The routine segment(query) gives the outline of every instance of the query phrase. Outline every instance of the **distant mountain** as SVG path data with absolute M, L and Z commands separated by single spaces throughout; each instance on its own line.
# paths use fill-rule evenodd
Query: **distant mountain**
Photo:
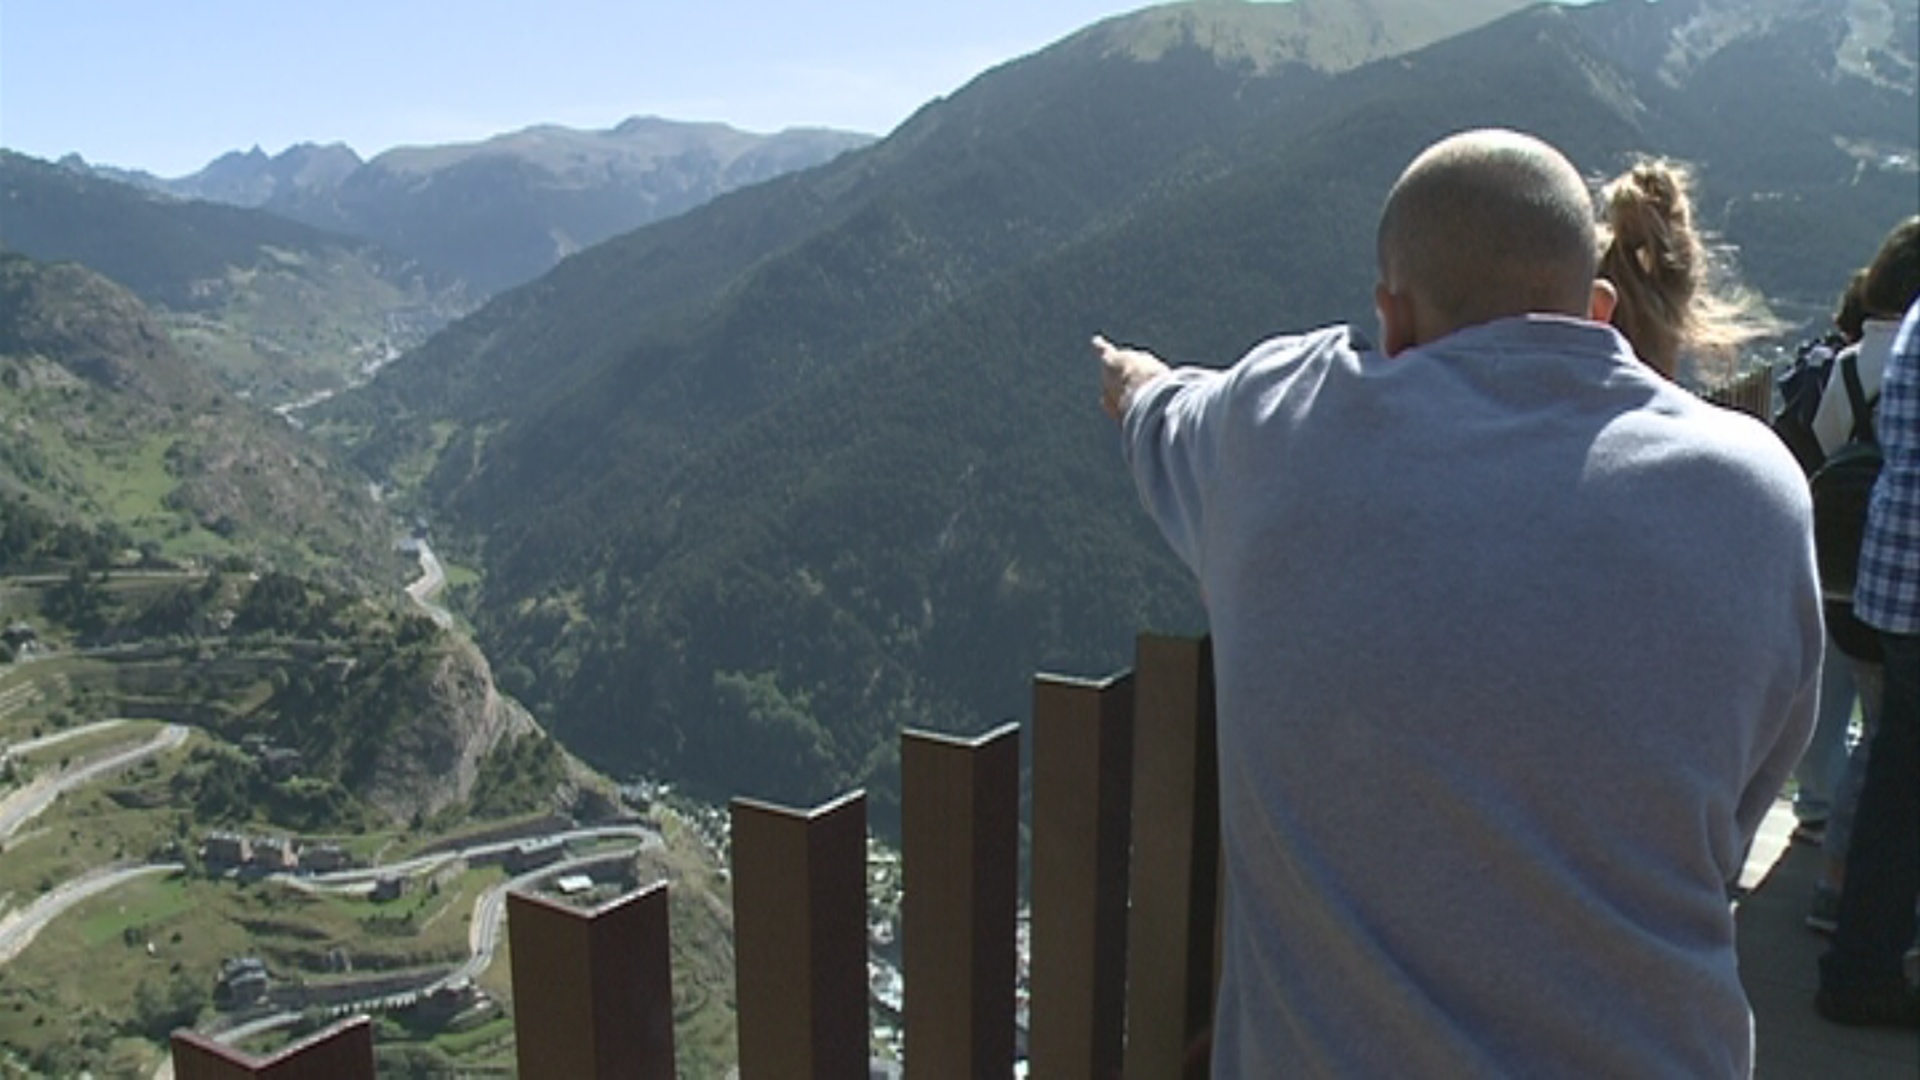
M 183 199 L 197 199 L 256 209 L 276 198 L 294 199 L 298 192 L 335 190 L 353 172 L 365 163 L 351 148 L 339 142 L 323 146 L 304 142 L 271 157 L 257 145 L 245 152 L 235 151 L 224 154 L 196 173 L 170 180 L 145 171 L 90 164 L 78 154 L 69 154 L 56 162 L 62 169 L 112 180 Z
M 15 253 L 0 252 L 0 428 L 0 516 L 26 512 L 86 527 L 112 527 L 150 555 L 208 563 L 229 555 L 335 580 L 392 584 L 405 570 L 392 553 L 393 528 L 362 482 L 336 467 L 325 450 L 280 420 L 232 396 L 175 349 L 165 328 L 147 307 L 122 287 L 77 264 L 46 264 Z
M 872 142 L 872 136 L 821 129 L 794 129 L 770 135 L 746 133 L 724 125 L 637 117 L 602 132 L 543 125 L 469 144 L 399 148 L 364 162 L 345 145 L 300 144 L 272 157 L 258 149 L 227 154 L 193 175 L 167 181 L 144 173 L 95 169 L 160 192 L 266 210 L 314 226 L 369 239 L 461 279 L 484 295 L 534 278 L 573 252 L 648 223 L 685 211 L 721 193 L 815 165 Z M 90 168 L 82 161 L 70 160 L 69 168 Z
M 0 193 L 8 212 L 0 216 L 0 245 L 45 261 L 77 261 L 131 289 L 153 308 L 183 349 L 229 386 L 265 404 L 281 404 L 338 389 L 415 343 L 473 305 L 451 278 L 364 240 L 318 229 L 261 211 L 199 200 L 183 200 L 0 150 Z
M 916 114 L 886 141 L 823 166 L 720 198 L 711 205 L 584 253 L 462 322 L 362 399 L 377 402 L 366 416 L 479 417 L 510 426 L 576 391 L 579 378 L 643 351 L 661 379 L 641 391 L 678 439 L 681 427 L 712 431 L 708 407 L 736 413 L 761 406 L 838 359 L 847 345 L 905 327 L 991 278 L 1093 230 L 1107 227 L 1136 200 L 1200 180 L 1222 165 L 1207 159 L 1285 101 L 1356 62 L 1355 37 L 1373 42 L 1374 56 L 1393 55 L 1522 4 L 1511 0 L 1452 5 L 1414 0 L 1407 7 L 1422 18 L 1394 19 L 1392 0 L 1311 0 L 1290 4 L 1179 3 L 1096 25 L 1025 61 L 1005 65 Z M 382 423 L 366 460 L 379 469 L 420 448 L 424 428 Z
M 1613 0 L 1582 8 L 1536 7 L 1453 37 L 1436 21 L 1418 42 L 1364 36 L 1454 11 L 1466 31 L 1475 12 L 1436 3 L 1300 0 L 1290 5 L 1180 4 L 1105 23 L 984 76 L 864 152 L 739 193 L 589 251 L 490 303 L 325 412 L 332 430 L 359 438 L 370 468 L 425 479 L 417 493 L 452 544 L 468 543 L 486 575 L 473 616 L 504 681 L 576 749 L 616 772 L 634 768 L 784 798 L 814 798 L 852 781 L 892 790 L 892 731 L 906 723 L 962 730 L 1025 711 L 1026 677 L 1039 668 L 1095 673 L 1125 664 L 1134 630 L 1201 626 L 1198 598 L 1139 514 L 1094 399 L 1089 333 L 1147 342 L 1175 358 L 1227 362 L 1264 334 L 1345 319 L 1368 323 L 1378 200 L 1412 153 L 1448 130 L 1497 123 L 1543 133 L 1598 176 L 1642 153 L 1672 153 L 1699 166 L 1708 223 L 1724 230 L 1756 283 L 1794 315 L 1821 310 L 1894 219 L 1916 209 L 1913 11 L 1868 0 L 1777 0 L 1759 20 L 1731 0 Z
M 222 156 L 201 172 L 169 186 L 174 193 L 188 197 L 252 207 L 329 192 L 336 189 L 364 164 L 356 153 L 342 143 L 326 145 L 301 144 L 270 158 L 256 145 L 246 154 L 234 152 Z

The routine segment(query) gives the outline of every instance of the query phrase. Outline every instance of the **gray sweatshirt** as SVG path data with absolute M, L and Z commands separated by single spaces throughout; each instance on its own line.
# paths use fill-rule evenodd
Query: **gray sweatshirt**
M 1823 639 L 1806 482 L 1789 453 L 1761 423 L 1702 402 L 1647 370 L 1610 326 L 1536 315 L 1477 326 L 1388 360 L 1342 327 L 1266 342 L 1227 372 L 1182 368 L 1136 391 L 1123 418 L 1124 447 L 1147 509 L 1203 586 L 1214 636 L 1227 905 L 1214 1060 L 1215 1076 L 1742 1076 L 1751 1073 L 1752 1037 L 1725 888 L 1812 728 Z

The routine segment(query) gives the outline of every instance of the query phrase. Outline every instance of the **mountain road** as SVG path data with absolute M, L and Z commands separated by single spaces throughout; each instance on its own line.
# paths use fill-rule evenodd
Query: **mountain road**
M 189 728 L 176 724 L 170 724 L 147 743 L 113 753 L 54 776 L 38 777 L 21 788 L 0 798 L 0 841 L 9 838 L 26 822 L 41 813 L 65 792 L 99 777 L 134 764 L 147 757 L 179 747 L 187 740 Z

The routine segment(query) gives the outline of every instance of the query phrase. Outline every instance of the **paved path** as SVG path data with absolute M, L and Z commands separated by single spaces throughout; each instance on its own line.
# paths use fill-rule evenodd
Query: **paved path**
M 558 876 L 617 857 L 635 855 L 651 846 L 644 839 L 641 844 L 630 851 L 603 852 L 568 859 L 517 876 L 489 888 L 476 900 L 474 916 L 470 924 L 469 940 L 470 956 L 468 960 L 426 990 L 430 991 L 462 978 L 473 979 L 489 967 L 498 947 L 500 934 L 505 924 L 505 906 L 508 893 L 517 889 L 523 889 L 542 879 Z M 655 835 L 648 838 L 654 847 L 659 844 L 659 838 Z
M 642 850 L 663 846 L 657 831 L 636 825 L 612 825 L 583 827 L 539 836 L 493 841 L 383 864 L 315 874 L 274 874 L 269 878 L 308 891 L 362 891 L 376 880 L 386 877 L 412 877 L 436 870 L 454 861 L 501 854 L 521 845 L 538 840 L 557 840 L 566 842 L 627 838 L 638 840 Z
M 89 872 L 62 884 L 42 895 L 31 905 L 0 919 L 0 966 L 18 956 L 49 923 L 75 905 L 103 892 L 143 876 L 184 871 L 184 867 L 176 862 L 104 868 Z
M 6 752 L 15 755 L 34 752 L 73 739 L 97 732 L 108 730 L 124 725 L 127 721 L 122 719 L 109 719 L 94 722 L 33 739 L 11 744 L 2 744 Z
M 425 540 L 416 540 L 421 576 L 406 587 L 407 594 L 422 611 L 443 629 L 453 627 L 453 618 L 450 612 L 432 599 L 445 586 L 446 578 L 443 565 Z
M 9 838 L 27 821 L 41 813 L 65 792 L 99 777 L 126 767 L 152 755 L 176 748 L 186 741 L 189 729 L 179 724 L 169 724 L 154 739 L 135 747 L 117 752 L 54 776 L 37 777 L 24 787 L 0 798 L 0 841 Z
M 1778 800 L 1763 826 L 1748 865 L 1748 876 L 1757 875 L 1753 890 L 1738 906 L 1737 918 L 1741 973 L 1756 1018 L 1756 1079 L 1843 1078 L 1850 1080 L 1913 1080 L 1920 1075 L 1920 1040 L 1912 1032 L 1850 1028 L 1829 1023 L 1816 1014 L 1811 1003 L 1817 986 L 1817 961 L 1826 948 L 1826 938 L 1807 929 L 1802 922 L 1821 858 L 1818 848 L 1789 842 L 1793 821 L 1790 802 Z
M 604 851 L 563 860 L 523 873 L 486 889 L 476 898 L 469 928 L 469 958 L 418 990 L 330 1006 L 328 1012 L 342 1016 L 357 1011 L 366 1012 L 410 1002 L 459 980 L 475 978 L 492 964 L 505 923 L 506 897 L 511 890 L 526 888 L 538 881 L 616 858 L 659 848 L 663 843 L 658 833 L 635 826 L 616 826 L 574 830 L 561 835 L 569 838 L 620 837 L 639 841 L 628 851 Z M 250 1037 L 300 1022 L 302 1012 L 282 1012 L 263 1016 L 210 1035 L 217 1041 L 230 1046 Z M 439 863 L 473 853 L 512 847 L 524 839 L 477 846 L 460 852 L 426 857 Z M 413 860 L 374 869 L 378 873 L 391 873 L 396 866 L 416 864 L 425 860 Z M 170 1059 L 155 1074 L 155 1080 L 172 1076 Z M 296 879 L 276 874 L 273 879 L 292 884 Z

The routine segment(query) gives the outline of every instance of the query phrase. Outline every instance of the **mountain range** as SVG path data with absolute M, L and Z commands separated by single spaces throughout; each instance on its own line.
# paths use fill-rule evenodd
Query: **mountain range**
M 864 782 L 884 827 L 894 784 L 893 735 L 903 724 L 966 731 L 1022 712 L 1032 671 L 1106 672 L 1126 663 L 1135 630 L 1202 628 L 1199 598 L 1140 515 L 1093 397 L 1086 338 L 1097 330 L 1186 361 L 1225 364 L 1268 333 L 1370 316 L 1373 219 L 1384 191 L 1410 155 L 1447 130 L 1497 124 L 1538 131 L 1598 179 L 1644 154 L 1673 155 L 1696 169 L 1701 215 L 1733 264 L 1793 324 L 1814 325 L 1892 220 L 1916 210 L 1916 13 L 1890 0 L 1609 0 L 1574 8 L 1492 0 L 1296 0 L 1290 4 L 1177 3 L 1106 21 L 984 74 L 877 141 L 825 132 L 785 144 L 719 127 L 634 119 L 607 133 L 539 127 L 469 146 L 394 151 L 366 162 L 342 145 L 229 155 L 189 179 L 109 183 L 108 170 L 0 155 L 0 242 L 41 259 L 76 259 L 127 285 L 177 353 L 259 400 L 334 396 L 300 414 L 434 529 L 434 544 L 482 574 L 459 597 L 504 686 L 596 765 L 690 782 L 696 789 L 804 800 Z M 405 324 L 412 336 L 335 346 L 329 374 L 283 374 L 318 351 L 291 330 L 329 310 L 354 326 Z M 619 234 L 588 208 L 616 203 L 652 222 Z M 303 288 L 341 278 L 369 282 L 353 304 Z M 464 317 L 472 294 L 504 289 Z
M 1085 338 L 1099 330 L 1185 360 L 1226 363 L 1265 334 L 1343 319 L 1370 321 L 1372 227 L 1381 196 L 1412 153 L 1450 129 L 1499 124 L 1543 133 L 1598 178 L 1644 153 L 1680 156 L 1698 170 L 1703 216 L 1734 248 L 1745 274 L 1791 319 L 1815 319 L 1891 222 L 1915 209 L 1915 13 L 1897 4 L 1830 0 L 1611 2 L 1513 10 L 1373 0 L 1301 0 L 1290 5 L 1176 4 L 1104 23 L 986 74 L 864 151 L 736 193 L 582 253 L 457 323 L 360 391 L 327 404 L 324 424 L 376 472 L 427 477 L 415 494 L 439 527 L 486 575 L 471 614 L 505 684 L 596 762 L 800 800 L 855 782 L 891 789 L 891 735 L 902 723 L 965 730 L 1023 712 L 1027 677 L 1037 669 L 1102 672 L 1125 664 L 1134 631 L 1201 627 L 1199 599 L 1137 512 L 1094 398 Z M 1425 15 L 1425 34 L 1392 39 Z
M 1598 179 L 1646 153 L 1690 162 L 1719 252 L 1791 323 L 1814 326 L 1893 220 L 1920 210 L 1920 11 L 1894 0 L 1608 0 L 1570 8 L 1496 0 L 1219 1 L 1162 6 L 1100 23 L 929 103 L 887 139 L 753 168 L 753 136 L 643 120 L 596 134 L 549 128 L 365 162 L 342 146 L 232 155 L 177 183 L 0 153 L 0 569 L 8 578 L 6 622 L 34 631 L 31 665 L 7 646 L 6 738 L 127 715 L 196 726 L 188 748 L 51 809 L 44 828 L 9 839 L 0 875 L 16 906 L 133 852 L 173 852 L 207 826 L 326 835 L 377 860 L 557 808 L 591 817 L 616 811 L 605 784 L 532 733 L 537 722 L 607 772 L 656 776 L 697 797 L 749 794 L 802 804 L 862 784 L 878 832 L 896 832 L 900 726 L 968 732 L 1026 713 L 1034 671 L 1097 675 L 1127 664 L 1136 630 L 1201 631 L 1203 602 L 1137 507 L 1110 423 L 1099 413 L 1088 336 L 1099 331 L 1186 363 L 1225 364 L 1270 333 L 1370 318 L 1374 216 L 1410 155 L 1446 131 L 1495 123 L 1543 133 Z M 371 970 L 463 955 L 468 886 L 441 877 L 393 906 L 316 904 L 224 878 L 153 882 L 116 895 L 126 949 L 102 948 L 86 918 L 68 917 L 0 985 L 0 1071 L 149 1073 L 154 1040 L 192 1017 L 222 958 L 244 951 L 297 978 L 337 976 L 334 950 Z M 687 849 L 641 872 L 674 878 L 676 962 L 683 1075 L 715 1073 L 733 1046 L 722 875 L 699 828 L 667 817 L 662 833 Z M 446 558 L 444 601 L 470 623 L 480 649 L 401 601 L 394 530 L 403 516 Z M 716 172 L 709 198 L 593 244 L 557 210 L 658 181 L 649 214 Z M 383 1027 L 383 1072 L 490 1068 L 502 1044 L 394 1056 L 398 1024 Z M 502 247 L 437 253 L 428 240 L 462 220 L 435 192 L 466 208 Z M 162 962 L 188 1010 L 151 1011 Z M 395 218 L 344 219 L 350 184 Z M 610 144 L 655 138 L 651 167 Z M 300 400 L 295 427 L 261 407 Z
M 299 144 L 271 157 L 259 148 L 226 154 L 195 174 L 169 180 L 141 172 L 91 166 L 75 155 L 60 162 L 71 171 L 95 174 L 173 196 L 270 211 L 284 218 L 377 243 L 465 283 L 482 295 L 522 283 L 546 271 L 566 255 L 650 222 L 680 213 L 719 194 L 820 162 L 872 142 L 872 136 L 822 129 L 794 129 L 763 136 L 720 125 L 635 116 L 604 132 L 541 125 L 474 143 L 397 148 L 364 161 L 345 144 Z
M 368 241 L 307 226 L 263 211 L 204 201 L 181 200 L 0 150 L 0 247 L 46 262 L 77 262 L 133 291 L 169 334 L 178 350 L 229 388 L 265 406 L 277 406 L 338 389 L 423 339 L 476 302 L 458 281 Z

